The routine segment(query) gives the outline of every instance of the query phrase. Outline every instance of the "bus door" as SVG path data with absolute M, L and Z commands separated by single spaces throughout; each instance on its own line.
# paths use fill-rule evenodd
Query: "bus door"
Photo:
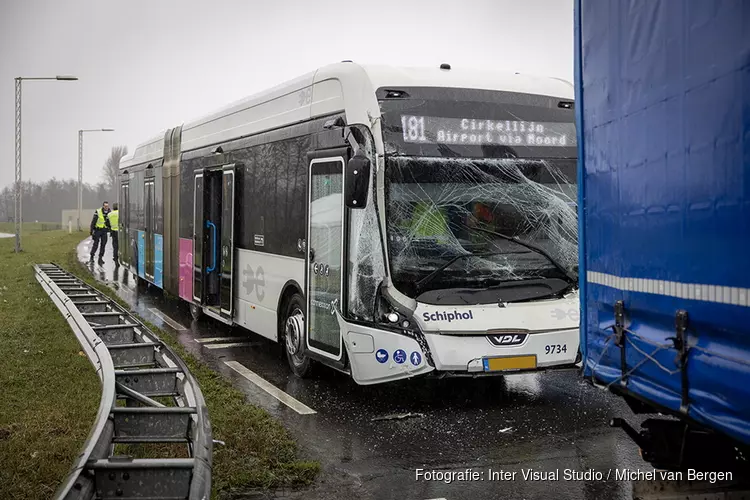
M 144 195 L 145 203 L 145 274 L 147 279 L 154 281 L 154 240 L 153 235 L 155 230 L 156 212 L 154 206 L 154 190 L 155 182 L 153 177 L 145 179 L 144 187 L 145 191 Z
M 204 248 L 205 244 L 203 227 L 204 223 L 203 208 L 203 171 L 195 172 L 194 183 L 193 220 L 193 302 L 199 304 L 203 304 L 203 262 Z
M 307 348 L 316 354 L 335 360 L 342 360 L 342 337 L 333 308 L 344 303 L 343 297 L 344 257 L 345 212 L 343 199 L 345 154 L 333 155 L 329 152 L 321 158 L 321 152 L 311 159 L 308 196 L 307 257 L 306 289 L 307 303 L 306 328 Z
M 235 210 L 235 165 L 228 165 L 220 167 L 209 168 L 197 173 L 195 177 L 194 250 L 193 254 L 194 268 L 194 300 L 202 305 L 208 314 L 231 323 L 233 313 L 234 222 Z
M 124 182 L 121 186 L 120 212 L 119 235 L 119 260 L 123 263 L 130 264 L 131 262 L 129 256 L 129 232 L 130 221 L 129 212 L 129 182 Z

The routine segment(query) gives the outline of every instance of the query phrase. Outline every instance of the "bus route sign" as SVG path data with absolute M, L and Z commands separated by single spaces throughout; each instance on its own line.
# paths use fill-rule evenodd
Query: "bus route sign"
M 408 143 L 476 145 L 496 145 L 546 147 L 573 147 L 577 146 L 575 124 L 570 122 L 543 122 L 512 120 L 496 120 L 469 118 L 454 118 L 408 115 L 401 115 L 401 122 L 404 141 Z

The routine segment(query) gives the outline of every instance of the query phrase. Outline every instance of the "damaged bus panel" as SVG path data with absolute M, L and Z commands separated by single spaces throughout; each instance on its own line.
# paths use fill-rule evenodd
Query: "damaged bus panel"
M 579 361 L 576 177 L 577 148 L 572 85 L 557 79 L 474 71 L 374 67 L 343 63 L 325 67 L 147 141 L 121 162 L 124 233 L 122 259 L 137 276 L 190 303 L 195 318 L 206 315 L 284 344 L 291 370 L 305 377 L 317 363 L 349 373 L 358 384 L 373 384 L 422 375 L 476 376 L 572 367 Z

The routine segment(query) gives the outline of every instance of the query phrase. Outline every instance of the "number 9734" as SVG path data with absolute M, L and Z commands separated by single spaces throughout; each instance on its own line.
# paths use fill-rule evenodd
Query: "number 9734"
M 567 345 L 565 344 L 554 344 L 550 345 L 546 345 L 545 348 L 545 354 L 549 355 L 556 354 L 566 353 L 567 351 Z

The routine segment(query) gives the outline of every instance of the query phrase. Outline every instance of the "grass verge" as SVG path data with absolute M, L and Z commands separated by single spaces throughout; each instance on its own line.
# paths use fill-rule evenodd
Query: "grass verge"
M 264 410 L 247 403 L 244 394 L 232 386 L 230 382 L 199 361 L 182 347 L 172 333 L 162 330 L 140 317 L 142 322 L 155 333 L 181 357 L 199 383 L 208 407 L 214 440 L 224 441 L 225 445 L 215 445 L 213 457 L 213 496 L 218 499 L 227 498 L 252 489 L 303 486 L 311 484 L 318 474 L 320 467 L 319 462 L 299 460 L 297 445 L 285 428 Z M 67 254 L 65 259 L 58 263 L 132 312 L 130 306 L 117 296 L 115 291 L 95 280 L 88 269 L 78 261 L 74 246 Z
M 114 291 L 95 281 L 88 270 L 78 262 L 75 249 L 83 233 L 68 234 L 63 231 L 42 231 L 37 227 L 24 225 L 23 253 L 14 254 L 14 238 L 0 238 L 0 339 L 0 447 L 0 490 L 6 499 L 33 499 L 50 497 L 67 472 L 90 430 L 100 398 L 99 382 L 87 358 L 80 354 L 80 346 L 63 317 L 36 281 L 32 272 L 34 263 L 56 262 L 130 310 L 129 306 L 117 297 Z M 301 486 L 312 484 L 319 471 L 319 463 L 299 459 L 296 443 L 285 429 L 265 411 L 247 403 L 244 395 L 225 379 L 185 351 L 173 335 L 143 321 L 184 360 L 200 385 L 209 410 L 214 439 L 224 441 L 226 445 L 215 445 L 213 459 L 213 498 L 224 499 L 255 489 Z
M 14 254 L 15 238 L 0 238 L 0 490 L 4 499 L 31 499 L 50 498 L 68 471 L 86 438 L 95 418 L 101 394 L 99 380 L 87 358 L 79 354 L 80 346 L 64 318 L 34 278 L 33 264 L 62 258 L 81 240 L 80 234 L 70 235 L 60 231 L 42 232 L 31 228 L 22 235 L 24 253 Z

